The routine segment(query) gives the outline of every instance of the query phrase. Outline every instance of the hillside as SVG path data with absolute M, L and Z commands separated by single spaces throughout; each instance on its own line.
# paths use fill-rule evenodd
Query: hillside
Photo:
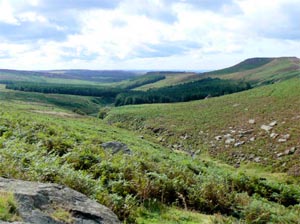
M 296 78 L 283 82 L 225 96 L 186 103 L 131 106 L 113 108 L 106 120 L 110 123 L 115 123 L 122 127 L 155 137 L 156 142 L 160 143 L 174 151 L 184 152 L 188 154 L 203 153 L 207 152 L 211 156 L 222 160 L 230 164 L 243 167 L 252 164 L 260 165 L 274 171 L 285 172 L 292 175 L 300 175 L 298 161 L 300 150 L 299 131 L 300 116 L 299 112 L 300 104 L 300 78 Z
M 293 57 L 283 57 L 281 58 L 258 58 L 248 59 L 234 66 L 225 69 L 213 71 L 208 73 L 203 73 L 204 76 L 209 77 L 218 77 L 224 79 L 230 79 L 241 80 L 245 81 L 250 82 L 254 85 L 262 85 L 272 83 L 289 79 L 300 76 L 300 59 Z
M 116 70 L 56 70 L 34 71 L 13 70 L 5 69 L 0 69 L 0 83 L 13 82 L 19 81 L 26 82 L 53 83 L 81 84 L 88 84 L 92 85 L 96 83 L 107 83 L 118 82 L 138 76 L 139 74 L 135 72 Z
M 270 220 L 277 223 L 283 220 L 288 223 L 294 223 L 300 215 L 297 205 L 300 201 L 299 179 L 280 173 L 268 174 L 261 172 L 252 173 L 242 168 L 236 169 L 207 155 L 211 143 L 200 140 L 203 130 L 203 140 L 214 141 L 215 135 L 235 122 L 246 119 L 241 111 L 263 97 L 272 97 L 274 105 L 272 109 L 280 108 L 288 95 L 295 105 L 299 105 L 299 91 L 294 91 L 292 96 L 286 86 L 293 90 L 299 86 L 299 81 L 285 82 L 255 90 L 213 99 L 188 103 L 161 105 L 146 105 L 118 108 L 112 110 L 107 120 L 111 123 L 116 122 L 116 126 L 136 129 L 137 133 L 109 125 L 98 119 L 86 116 L 79 116 L 69 111 L 45 104 L 32 104 L 31 99 L 19 101 L 12 99 L 0 98 L 0 149 L 1 155 L 0 176 L 4 177 L 35 181 L 59 183 L 81 192 L 112 209 L 120 218 L 128 223 L 207 223 L 226 222 L 230 223 L 242 220 L 249 222 L 256 220 Z M 291 137 L 284 145 L 297 143 L 296 133 L 299 131 L 296 122 L 290 123 L 288 118 L 285 125 L 289 125 Z M 277 116 L 265 113 L 264 122 L 277 118 L 278 126 L 275 131 L 288 130 Z M 178 143 L 178 140 L 186 146 L 185 142 L 194 147 L 184 151 Z M 288 111 L 285 117 L 293 119 L 295 111 Z M 286 157 L 292 158 L 298 154 L 282 156 L 284 162 Z M 257 124 L 261 123 L 260 117 L 255 117 Z M 239 130 L 239 126 L 235 123 L 235 130 Z M 239 101 L 239 106 L 231 105 Z M 244 101 L 248 94 L 250 100 Z

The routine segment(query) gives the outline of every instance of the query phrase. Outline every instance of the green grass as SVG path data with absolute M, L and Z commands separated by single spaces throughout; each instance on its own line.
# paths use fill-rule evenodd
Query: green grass
M 230 73 L 219 74 L 218 71 L 206 74 L 211 77 L 218 77 L 226 79 L 236 79 L 250 82 L 254 85 L 258 85 L 274 83 L 280 81 L 287 80 L 296 77 L 300 77 L 300 70 L 299 72 L 300 64 L 300 60 L 296 58 L 276 58 L 268 63 L 255 67 L 254 67 L 249 70 L 230 69 Z
M 63 184 L 83 193 L 112 209 L 125 223 L 232 223 L 236 221 L 252 223 L 296 223 L 300 213 L 299 205 L 300 200 L 299 177 L 288 176 L 289 171 L 298 167 L 299 136 L 300 80 L 295 78 L 290 80 L 231 95 L 186 103 L 129 106 L 110 109 L 104 121 L 92 117 L 76 115 L 69 110 L 76 108 L 94 108 L 85 101 L 92 98 L 35 94 L 7 90 L 0 85 L 0 152 L 1 156 L 0 175 L 4 177 Z M 268 124 L 275 119 L 278 124 L 272 129 L 279 134 L 290 134 L 288 141 L 280 144 L 259 128 L 263 124 Z M 132 154 L 113 154 L 103 148 L 101 144 L 110 141 L 118 141 L 127 145 Z M 247 142 L 240 147 L 226 146 L 223 139 L 219 141 L 214 138 L 219 135 L 223 135 L 231 133 L 236 140 L 243 140 Z M 231 164 L 235 165 L 241 154 L 259 156 L 261 161 L 256 163 L 248 159 L 241 161 L 240 168 L 234 168 Z M 70 218 L 68 211 L 58 209 L 54 215 L 65 222 Z M 297 153 L 279 158 L 275 154 L 295 146 Z M 239 131 L 253 130 L 249 136 L 239 137 Z M 52 102 L 46 97 L 60 97 L 62 104 Z M 249 119 L 255 119 L 255 124 L 249 124 Z M 255 141 L 247 141 L 251 137 L 255 137 Z
M 20 218 L 17 213 L 17 203 L 15 199 L 13 194 L 9 192 L 4 192 L 0 191 L 0 220 L 12 222 L 10 221 L 20 221 Z
M 140 87 L 135 88 L 135 90 L 139 90 L 144 91 L 155 88 L 161 88 L 163 87 L 175 85 L 189 82 L 194 81 L 200 80 L 201 78 L 201 76 L 197 75 L 194 73 L 176 73 L 172 74 L 165 74 L 165 79 L 158 81 L 154 83 L 144 85 Z
M 98 97 L 78 96 L 73 95 L 57 94 L 48 94 L 28 92 L 18 91 L 9 90 L 5 89 L 5 85 L 0 84 L 0 100 L 11 101 L 15 101 L 33 104 L 39 104 L 48 105 L 49 109 L 56 107 L 63 109 L 65 109 L 79 113 L 91 114 L 97 114 L 100 108 L 112 102 L 108 102 Z
M 229 166 L 209 159 L 204 159 L 201 154 L 193 157 L 184 153 L 178 153 L 153 142 L 153 137 L 149 136 L 139 137 L 136 133 L 108 125 L 99 119 L 88 117 L 58 116 L 54 114 L 40 113 L 36 111 L 48 111 L 49 107 L 41 105 L 30 105 L 26 103 L 0 100 L 0 151 L 1 155 L 0 176 L 4 177 L 63 184 L 83 193 L 112 209 L 124 222 L 131 223 L 163 222 L 170 223 L 194 223 L 207 221 L 216 213 L 220 213 L 222 220 L 237 213 L 239 219 L 243 220 L 250 204 L 255 200 L 253 192 L 262 198 L 257 201 L 271 199 L 270 206 L 281 206 L 281 203 L 286 203 L 292 207 L 284 209 L 280 216 L 291 221 L 297 213 L 293 205 L 300 195 L 295 184 L 270 180 L 260 180 L 254 176 L 241 173 Z M 120 153 L 114 155 L 102 148 L 101 144 L 110 141 L 124 142 L 133 153 L 129 155 Z M 157 212 L 154 206 L 147 206 L 147 201 L 157 201 L 167 209 Z M 271 189 L 281 194 L 275 197 L 266 194 Z M 58 217 L 68 218 L 66 212 L 59 212 Z M 205 150 L 205 146 L 198 146 L 199 151 Z M 189 211 L 181 210 L 186 207 Z M 200 215 L 204 213 L 212 216 Z
M 169 224 L 198 224 L 200 223 L 205 224 L 209 224 L 213 223 L 213 219 L 216 218 L 212 215 L 207 215 L 201 214 L 197 212 L 189 211 L 181 209 L 174 207 L 165 207 L 167 208 L 162 208 L 157 210 L 153 210 L 141 209 L 139 218 L 137 219 L 137 223 L 142 224 L 162 224 L 160 223 Z
M 70 211 L 66 210 L 65 208 L 58 207 L 52 212 L 51 217 L 55 219 L 56 221 L 66 223 L 66 224 L 70 224 L 74 222 L 74 220 L 72 214 L 71 215 Z
M 300 93 L 299 89 L 300 83 L 299 77 L 294 79 L 279 83 L 225 96 L 185 103 L 129 106 L 114 108 L 110 111 L 106 121 L 128 129 L 135 130 L 146 135 L 151 136 L 155 141 L 175 150 L 179 148 L 182 152 L 196 152 L 201 148 L 203 152 L 208 151 L 211 156 L 221 159 L 231 164 L 237 162 L 238 158 L 233 157 L 233 154 L 250 156 L 252 154 L 261 158 L 260 165 L 265 166 L 272 166 L 272 171 L 283 172 L 288 172 L 289 169 L 297 165 L 298 153 L 277 159 L 276 153 L 280 153 L 289 148 L 294 147 L 299 149 L 300 145 L 298 134 L 300 131 L 299 123 Z M 260 128 L 261 125 L 268 124 L 276 119 L 278 125 L 274 127 L 273 131 L 280 135 L 290 134 L 290 139 L 284 143 L 278 143 L 278 138 L 275 140 L 269 137 L 267 133 Z M 245 144 L 239 147 L 233 147 L 233 144 L 228 145 L 224 144 L 224 138 L 218 142 L 214 137 L 226 135 L 224 134 L 231 134 L 238 141 L 246 141 Z M 239 132 L 250 130 L 253 132 L 243 137 L 239 137 Z M 247 122 L 251 119 L 255 119 L 255 124 L 252 125 Z M 256 139 L 252 142 L 248 140 L 252 137 Z M 245 160 L 242 164 L 246 164 L 250 161 Z

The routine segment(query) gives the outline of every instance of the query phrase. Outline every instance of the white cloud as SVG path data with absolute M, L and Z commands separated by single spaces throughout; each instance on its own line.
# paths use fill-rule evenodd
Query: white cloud
M 0 1 L 0 22 L 2 22 L 14 25 L 18 25 L 19 23 L 17 19 L 14 14 L 14 10 L 12 6 L 8 0 L 4 0 Z
M 300 56 L 299 44 L 300 40 L 300 0 L 248 0 L 204 1 L 188 0 L 184 1 L 162 0 L 149 1 L 129 0 L 115 1 L 111 5 L 107 0 L 103 6 L 95 0 L 92 8 L 82 0 L 75 1 L 70 9 L 66 11 L 67 5 L 61 10 L 57 1 L 51 5 L 51 1 L 35 0 L 0 0 L 0 38 L 3 42 L 0 46 L 0 67 L 39 69 L 64 68 L 117 69 L 208 69 L 224 67 L 249 57 L 266 56 L 284 56 L 291 55 Z

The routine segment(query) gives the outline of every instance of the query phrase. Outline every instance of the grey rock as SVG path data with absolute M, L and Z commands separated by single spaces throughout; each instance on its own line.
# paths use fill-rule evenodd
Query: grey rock
M 230 144 L 235 142 L 235 139 L 231 138 L 227 138 L 229 139 L 226 139 L 225 144 Z
M 238 147 L 246 143 L 244 141 L 240 141 L 238 142 L 237 142 L 233 145 L 236 147 Z
M 120 223 L 117 217 L 111 210 L 82 194 L 67 187 L 55 184 L 33 182 L 9 179 L 0 178 L 0 191 L 13 192 L 18 203 L 18 212 L 24 223 L 39 224 L 43 223 L 54 224 L 61 224 L 64 222 L 55 220 L 51 215 L 58 207 L 69 212 L 72 216 L 74 224 L 95 224 L 99 223 L 104 224 L 116 224 Z
M 268 125 L 261 125 L 261 129 L 262 129 L 268 132 L 272 130 L 273 127 Z
M 278 158 L 283 156 L 285 154 L 283 153 L 278 153 L 277 156 Z
M 259 163 L 261 161 L 260 157 L 256 157 L 256 159 L 255 157 L 253 161 L 257 163 Z
M 101 145 L 104 149 L 108 151 L 110 150 L 112 154 L 117 154 L 115 153 L 121 152 L 125 154 L 132 154 L 132 151 L 130 150 L 126 144 L 125 144 L 121 142 L 113 141 L 112 142 L 102 143 Z
M 293 147 L 292 148 L 285 150 L 284 153 L 286 155 L 291 155 L 295 153 L 296 149 L 297 148 Z
M 255 154 L 250 154 L 249 159 L 254 159 L 255 158 Z
M 274 139 L 278 137 L 278 134 L 274 133 L 273 131 L 270 135 L 271 138 Z
M 273 127 L 277 125 L 277 121 L 273 121 L 268 125 L 272 127 Z

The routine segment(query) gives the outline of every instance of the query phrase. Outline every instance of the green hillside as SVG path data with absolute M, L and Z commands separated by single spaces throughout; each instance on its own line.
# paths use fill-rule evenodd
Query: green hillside
M 300 59 L 293 57 L 284 57 L 282 58 L 259 58 L 249 59 L 232 67 L 203 74 L 204 76 L 213 77 L 217 77 L 225 79 L 230 79 L 241 80 L 250 82 L 254 85 L 261 85 L 273 83 L 289 79 L 300 76 Z
M 190 154 L 206 152 L 213 157 L 218 158 L 230 164 L 237 166 L 247 166 L 252 163 L 264 167 L 269 167 L 271 171 L 278 171 L 293 174 L 294 170 L 299 170 L 298 161 L 300 150 L 300 142 L 298 134 L 300 130 L 299 124 L 300 120 L 299 110 L 300 106 L 300 78 L 295 78 L 290 80 L 275 84 L 257 88 L 239 93 L 204 100 L 185 103 L 152 105 L 130 106 L 115 108 L 111 111 L 106 119 L 110 123 L 115 123 L 120 126 L 152 136 L 159 142 L 172 150 Z M 277 124 L 268 132 L 261 128 L 262 125 L 267 125 L 273 122 Z M 289 152 L 285 150 L 294 149 Z
M 150 72 L 146 75 L 162 75 L 166 78 L 156 82 L 148 84 L 135 88 L 135 90 L 145 91 L 150 89 L 159 88 L 165 87 L 168 86 L 176 85 L 189 82 L 194 81 L 201 79 L 201 76 L 200 76 L 195 73 L 183 72 Z
M 231 67 L 223 69 L 205 73 L 206 74 L 216 74 L 220 75 L 229 74 L 237 72 L 241 72 L 257 68 L 269 63 L 275 59 L 273 58 L 249 58 L 251 59 L 247 59 Z
M 279 122 L 275 132 L 286 134 L 287 129 L 291 136 L 285 146 L 298 143 L 296 135 L 299 131 L 295 121 L 290 123 L 290 120 L 299 118 L 294 110 L 285 110 L 284 116 L 278 117 L 270 112 L 274 109 L 287 108 L 286 99 L 293 99 L 293 105 L 299 105 L 299 91 L 294 91 L 299 85 L 299 80 L 291 80 L 259 89 L 223 97 L 189 103 L 161 105 L 145 105 L 119 108 L 113 109 L 107 119 L 108 123 L 115 123 L 117 127 L 106 124 L 99 119 L 86 116 L 79 116 L 67 110 L 63 110 L 52 105 L 33 103 L 31 98 L 20 100 L 0 98 L 0 151 L 1 155 L 0 176 L 5 177 L 63 184 L 83 193 L 112 209 L 126 223 L 231 223 L 243 220 L 248 223 L 255 221 L 265 222 L 266 220 L 276 223 L 295 223 L 299 216 L 300 192 L 298 186 L 299 178 L 276 172 L 272 173 L 262 169 L 255 168 L 255 173 L 250 172 L 242 167 L 238 170 L 214 158 L 222 158 L 211 153 L 210 145 L 216 134 L 222 133 L 230 125 L 239 131 L 239 123 L 234 122 L 248 120 L 247 113 L 243 113 L 247 106 L 248 113 L 256 111 L 252 106 L 254 102 L 260 99 L 272 102 L 273 107 L 258 107 L 257 111 L 261 112 L 266 117 L 255 117 L 257 124 L 275 119 Z M 116 154 L 113 149 L 104 148 L 104 144 L 115 142 L 122 145 L 122 149 Z M 281 162 L 286 162 L 286 170 L 292 166 L 285 157 L 294 158 L 296 154 L 283 156 Z M 132 132 L 119 127 L 133 128 L 139 133 Z M 183 149 L 178 143 L 191 148 Z M 283 125 L 281 118 L 287 118 Z M 3 90 L 3 95 L 11 91 Z M 297 162 L 293 166 L 297 171 Z M 218 155 L 226 155 L 220 151 Z M 290 130 L 284 126 L 289 125 Z M 237 101 L 240 105 L 236 106 Z

